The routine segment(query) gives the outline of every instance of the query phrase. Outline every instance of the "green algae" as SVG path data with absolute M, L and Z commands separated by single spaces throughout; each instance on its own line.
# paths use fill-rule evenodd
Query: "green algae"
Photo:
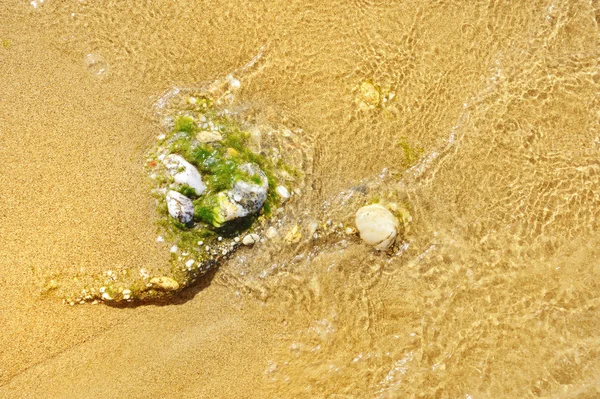
M 415 164 L 422 155 L 424 153 L 424 149 L 420 147 L 416 147 L 411 145 L 406 137 L 401 137 L 398 142 L 398 146 L 400 146 L 404 153 L 403 166 L 409 167 Z

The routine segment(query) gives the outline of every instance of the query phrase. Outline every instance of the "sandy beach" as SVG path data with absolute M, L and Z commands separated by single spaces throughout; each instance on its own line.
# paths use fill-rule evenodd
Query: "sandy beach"
M 0 1 L 0 398 L 152 398 L 360 398 L 433 397 L 506 398 L 592 398 L 599 394 L 600 351 L 597 247 L 600 215 L 599 84 L 600 6 L 592 1 L 537 1 L 531 4 L 416 2 L 266 2 L 184 1 L 155 3 Z M 161 129 L 152 106 L 167 89 L 202 85 L 239 68 L 263 50 L 265 55 L 254 75 L 242 81 L 245 106 L 277 115 L 303 128 L 314 156 L 309 184 L 293 216 L 282 217 L 280 237 L 297 225 L 304 229 L 294 246 L 276 239 L 239 254 L 167 304 L 129 307 L 65 303 L 57 293 L 76 287 L 80 279 L 112 270 L 158 270 L 168 266 L 168 244 L 157 243 L 157 212 L 143 164 Z M 364 245 L 352 229 L 357 204 L 376 200 L 409 205 L 413 223 L 393 253 L 384 254 Z M 390 101 L 361 109 L 357 89 L 366 81 Z M 320 230 L 306 232 L 312 221 Z

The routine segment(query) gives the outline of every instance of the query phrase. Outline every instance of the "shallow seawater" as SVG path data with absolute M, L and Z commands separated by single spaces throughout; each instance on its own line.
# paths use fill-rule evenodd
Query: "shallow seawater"
M 191 303 L 217 291 L 233 304 L 214 313 L 243 309 L 245 319 L 264 320 L 263 343 L 239 341 L 245 356 L 223 374 L 203 381 L 204 386 L 231 384 L 251 374 L 256 382 L 247 397 L 290 398 L 599 398 L 600 394 L 600 3 L 594 0 L 477 1 L 179 1 L 174 2 L 66 1 L 2 2 L 0 6 L 0 139 L 6 143 L 0 150 L 0 281 L 9 288 L 0 315 L 6 324 L 0 355 L 0 390 L 28 371 L 94 337 L 97 332 L 117 328 L 130 317 L 149 325 L 154 308 L 113 309 L 102 305 L 58 306 L 56 297 L 38 294 L 52 277 L 77 287 L 78 278 L 111 270 L 160 270 L 168 264 L 168 246 L 156 243 L 156 213 L 142 165 L 161 128 L 153 113 L 153 103 L 171 87 L 196 87 L 237 70 L 259 55 L 257 67 L 243 76 L 239 102 L 263 117 L 303 128 L 308 185 L 275 216 L 278 235 L 251 248 L 243 248 L 220 267 Z M 412 219 L 402 241 L 387 254 L 365 246 L 354 233 L 347 232 L 359 207 L 378 200 L 408 208 Z M 360 87 L 368 81 L 387 99 L 365 107 Z M 119 369 L 119 383 L 135 392 L 136 376 Z M 170 343 L 185 352 L 197 341 L 171 338 Z M 215 345 L 214 356 L 195 360 L 211 366 L 223 348 Z M 185 393 L 186 380 L 163 379 Z M 220 327 L 204 326 L 218 336 Z

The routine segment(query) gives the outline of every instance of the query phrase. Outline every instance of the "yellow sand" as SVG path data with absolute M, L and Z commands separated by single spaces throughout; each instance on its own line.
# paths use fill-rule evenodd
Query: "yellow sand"
M 268 1 L 36 2 L 0 0 L 0 398 L 152 398 L 471 397 L 476 398 L 597 397 L 600 365 L 598 251 L 600 210 L 598 64 L 600 9 L 596 1 L 495 2 L 491 1 Z M 169 305 L 119 309 L 103 305 L 66 306 L 52 293 L 40 294 L 50 278 L 67 288 L 74 278 L 120 269 L 168 267 L 168 247 L 156 243 L 155 210 L 143 168 L 145 153 L 161 130 L 152 113 L 152 103 L 170 86 L 193 86 L 237 69 L 263 48 L 265 57 L 243 93 L 243 101 L 264 112 L 279 113 L 314 138 L 314 165 L 298 219 L 285 221 L 285 230 L 300 223 L 304 240 L 297 246 L 270 244 L 245 252 Z M 413 220 L 405 252 L 391 257 L 372 251 L 351 234 L 311 242 L 305 228 L 314 218 L 324 230 L 339 222 L 348 227 L 358 202 L 343 202 L 362 178 L 374 184 L 367 198 L 411 203 Z M 393 104 L 366 110 L 357 106 L 357 89 L 364 81 L 375 82 L 383 91 L 396 93 Z M 83 62 L 87 54 L 101 54 L 111 69 L 101 80 Z M 398 174 L 381 180 L 384 167 Z M 417 168 L 404 172 L 419 157 Z

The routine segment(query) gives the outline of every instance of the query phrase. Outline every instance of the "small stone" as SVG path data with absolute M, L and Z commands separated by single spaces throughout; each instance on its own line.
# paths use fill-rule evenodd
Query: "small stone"
M 285 201 L 290 198 L 290 193 L 286 187 L 284 186 L 277 186 L 276 188 L 276 192 L 283 201 Z
M 216 196 L 218 206 L 213 209 L 213 218 L 212 222 L 213 226 L 218 227 L 229 221 L 259 212 L 267 199 L 268 183 L 268 178 L 258 165 L 251 163 L 245 163 L 238 168 L 250 176 L 258 176 L 260 180 L 260 184 L 250 181 L 238 180 L 231 190 L 219 192 Z
M 122 291 L 123 299 L 127 300 L 131 298 L 131 290 L 127 289 L 125 289 Z
M 166 198 L 168 210 L 169 214 L 174 218 L 181 222 L 181 223 L 186 224 L 193 220 L 194 212 L 194 207 L 192 202 L 190 199 L 178 192 L 172 190 L 167 193 Z
M 287 243 L 294 244 L 300 242 L 302 235 L 297 224 L 286 234 L 285 239 Z
M 158 236 L 156 240 L 157 243 L 161 243 L 164 242 L 164 237 L 160 236 Z
M 241 86 L 241 85 L 240 81 L 231 75 L 228 75 L 227 77 L 229 85 L 230 90 L 236 90 L 240 88 Z
M 345 229 L 345 233 L 348 235 L 352 235 L 356 232 L 354 228 L 350 227 L 348 227 Z
M 242 240 L 242 242 L 243 244 L 248 246 L 253 245 L 259 241 L 260 240 L 260 236 L 257 234 L 253 233 L 245 236 Z
M 155 277 L 150 280 L 150 284 L 155 288 L 165 291 L 175 291 L 179 289 L 179 283 L 175 280 L 169 277 L 163 276 L 161 277 Z
M 185 184 L 193 188 L 197 195 L 202 195 L 206 189 L 206 185 L 202 182 L 201 176 L 196 167 L 188 162 L 182 157 L 180 155 L 170 154 L 165 159 L 163 162 L 177 184 Z
M 109 301 L 113 299 L 108 293 L 104 292 L 104 294 L 103 292 L 101 298 L 106 301 Z
M 381 99 L 381 94 L 379 89 L 372 83 L 368 81 L 364 81 L 360 86 L 357 101 L 361 108 L 371 109 L 379 106 Z
M 197 132 L 196 139 L 201 143 L 208 143 L 219 142 L 223 140 L 222 136 L 219 132 L 215 131 L 202 131 L 198 133 Z
M 191 268 L 195 262 L 195 260 L 191 259 L 189 260 L 188 260 L 185 264 L 188 269 L 192 269 Z
M 265 233 L 265 236 L 270 239 L 271 239 L 277 236 L 278 234 L 277 230 L 273 227 L 269 227 Z
M 378 250 L 385 250 L 389 248 L 395 240 L 398 233 L 399 223 L 396 217 L 386 208 L 378 204 L 372 204 L 361 208 L 357 211 L 355 221 L 361 237 L 365 243 L 373 246 Z

